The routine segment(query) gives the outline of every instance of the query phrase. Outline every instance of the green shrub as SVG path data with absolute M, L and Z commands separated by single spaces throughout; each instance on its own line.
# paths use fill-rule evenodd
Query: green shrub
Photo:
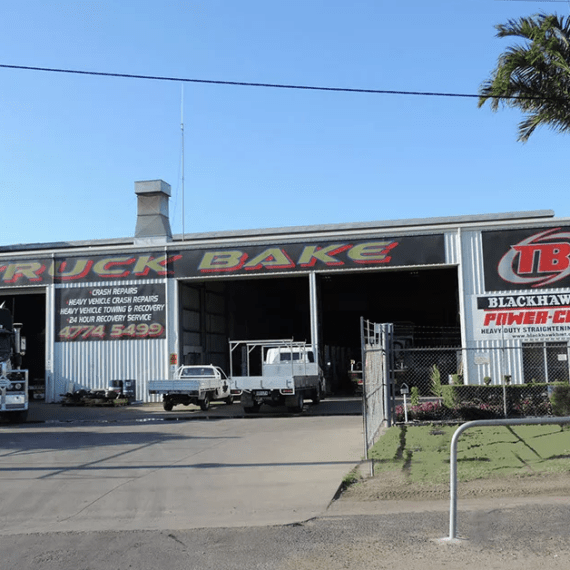
M 419 389 L 416 385 L 411 388 L 410 396 L 410 400 L 411 406 L 418 406 L 419 404 L 419 400 L 420 396 L 419 393 Z
M 556 416 L 570 416 L 570 383 L 565 385 L 559 385 L 554 387 L 550 399 L 552 407 L 552 413 Z
M 446 386 L 441 386 L 441 393 L 443 401 L 443 405 L 447 408 L 453 409 L 458 406 L 461 400 L 459 392 L 456 385 L 448 385 Z
M 441 386 L 441 377 L 440 372 L 438 366 L 434 364 L 431 370 L 431 382 L 432 394 L 438 397 L 442 397 Z

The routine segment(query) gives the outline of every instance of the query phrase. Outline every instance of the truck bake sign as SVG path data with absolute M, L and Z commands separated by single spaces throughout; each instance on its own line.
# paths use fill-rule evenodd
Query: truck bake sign
M 39 285 L 51 283 L 71 283 L 182 277 L 192 277 L 240 274 L 269 274 L 277 272 L 306 272 L 310 270 L 325 271 L 329 270 L 399 266 L 414 266 L 445 263 L 445 256 L 443 235 L 428 235 L 372 239 L 365 241 L 337 241 L 325 243 L 301 243 L 228 247 L 216 249 L 195 249 L 110 255 L 56 257 L 51 259 L 34 258 L 0 261 L 0 287 Z

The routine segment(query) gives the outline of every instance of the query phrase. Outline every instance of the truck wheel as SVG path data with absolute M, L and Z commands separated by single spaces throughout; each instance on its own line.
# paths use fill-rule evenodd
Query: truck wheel
M 294 404 L 290 406 L 289 407 L 289 411 L 293 413 L 299 413 L 303 411 L 304 401 L 303 395 L 300 391 L 295 394 Z
M 313 405 L 317 405 L 320 404 L 321 400 L 321 390 L 320 386 L 314 390 L 312 399 Z
M 209 410 L 210 406 L 210 398 L 209 394 L 205 394 L 204 399 L 202 400 L 200 400 L 200 407 L 202 411 L 206 411 Z
M 165 411 L 172 411 L 173 407 L 173 405 L 172 401 L 168 400 L 165 400 L 163 403 L 163 407 Z
M 228 405 L 229 405 L 233 404 L 234 398 L 233 400 L 233 396 L 229 396 L 223 400 Z

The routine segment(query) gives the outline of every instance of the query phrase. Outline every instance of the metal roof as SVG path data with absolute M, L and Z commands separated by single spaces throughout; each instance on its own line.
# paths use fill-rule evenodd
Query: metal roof
M 427 231 L 431 232 L 444 229 L 489 226 L 528 222 L 534 224 L 541 222 L 555 223 L 553 210 L 536 210 L 530 211 L 439 217 L 363 222 L 253 229 L 177 234 L 169 244 L 170 248 L 176 244 L 198 245 L 204 242 L 215 241 L 253 239 L 261 240 L 277 236 L 294 238 L 304 235 L 362 233 L 378 230 L 385 231 L 409 231 L 416 232 Z M 136 245 L 134 236 L 129 238 L 119 238 L 46 243 L 19 244 L 0 246 L 0 253 L 22 253 L 27 251 L 90 248 L 123 248 Z M 564 219 L 557 222 L 562 223 Z

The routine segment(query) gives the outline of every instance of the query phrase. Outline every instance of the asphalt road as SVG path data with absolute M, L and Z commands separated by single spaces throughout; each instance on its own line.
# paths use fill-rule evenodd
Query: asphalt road
M 115 421 L 104 420 L 34 423 L 18 426 L 3 426 L 0 430 L 0 534 L 117 530 L 136 530 L 243 526 L 293 523 L 309 519 L 325 511 L 345 474 L 360 460 L 362 453 L 362 419 L 358 416 L 311 416 L 302 414 L 288 417 L 224 418 L 199 421 L 160 421 L 149 418 Z

